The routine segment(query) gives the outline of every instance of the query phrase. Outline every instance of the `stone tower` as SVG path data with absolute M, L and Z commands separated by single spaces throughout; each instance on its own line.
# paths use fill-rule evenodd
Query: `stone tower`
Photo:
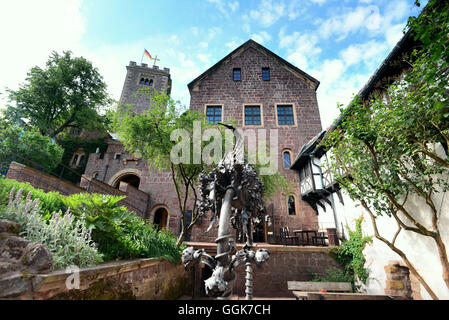
M 146 64 L 137 65 L 133 60 L 127 67 L 127 73 L 120 99 L 120 104 L 131 104 L 135 112 L 139 114 L 143 113 L 148 108 L 152 94 L 141 94 L 139 90 L 145 91 L 149 89 L 152 93 L 154 89 L 159 92 L 165 92 L 170 95 L 171 89 L 171 80 L 169 67 L 161 69 L 157 66 L 150 67 Z

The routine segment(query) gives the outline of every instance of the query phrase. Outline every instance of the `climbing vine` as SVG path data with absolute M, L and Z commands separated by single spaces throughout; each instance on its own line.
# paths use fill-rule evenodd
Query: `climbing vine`
M 57 140 L 57 143 L 64 148 L 64 152 L 61 163 L 57 169 L 55 170 L 58 174 L 62 173 L 61 176 L 63 178 L 74 183 L 78 183 L 82 174 L 84 174 L 86 167 L 88 159 L 90 153 L 95 153 L 98 147 L 101 154 L 107 150 L 107 144 L 105 139 L 94 139 L 88 140 L 77 137 L 67 135 L 62 137 Z M 70 162 L 75 151 L 80 148 L 82 148 L 86 154 L 81 161 L 79 165 L 75 168 L 67 169 L 66 167 L 70 165 Z
M 363 215 L 361 217 L 355 220 L 355 230 L 351 230 L 348 226 L 346 227 L 349 235 L 349 240 L 343 242 L 342 245 L 332 248 L 331 252 L 336 260 L 344 267 L 346 278 L 350 277 L 354 290 L 359 288 L 356 284 L 358 280 L 365 285 L 369 275 L 369 270 L 364 266 L 366 261 L 364 256 L 363 251 L 367 244 L 372 243 L 372 237 L 363 235 L 362 230 Z

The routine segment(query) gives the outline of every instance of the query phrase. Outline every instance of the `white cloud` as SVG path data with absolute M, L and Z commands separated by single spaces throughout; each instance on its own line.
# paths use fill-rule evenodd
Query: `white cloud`
M 271 36 L 265 31 L 262 31 L 257 34 L 255 34 L 251 35 L 251 38 L 255 41 L 261 44 L 266 41 L 267 41 L 271 40 Z
M 313 3 L 321 4 L 320 5 L 325 3 L 327 0 L 312 0 Z
M 224 15 L 228 17 L 230 16 L 230 14 L 229 9 L 231 12 L 235 12 L 238 10 L 239 6 L 239 2 L 237 1 L 231 1 L 227 2 L 224 0 L 206 0 L 210 3 L 213 3 L 220 12 Z
M 372 66 L 372 63 L 378 60 L 379 56 L 383 56 L 388 48 L 387 44 L 383 42 L 379 42 L 374 40 L 371 40 L 367 42 L 362 44 L 354 44 L 349 46 L 341 51 L 340 55 L 345 63 L 346 67 L 362 62 L 368 65 Z
M 324 38 L 328 38 L 334 34 L 340 37 L 336 40 L 341 40 L 345 38 L 350 34 L 364 29 L 371 30 L 379 29 L 381 24 L 381 19 L 378 6 L 371 5 L 369 6 L 359 6 L 354 9 L 345 9 L 344 13 L 332 17 L 326 20 L 321 20 L 317 22 L 319 29 L 319 34 Z
M 225 46 L 231 49 L 234 49 L 239 46 L 240 43 L 236 40 L 232 40 L 232 41 L 225 43 Z
M 237 1 L 233 1 L 235 2 L 229 2 L 228 5 L 232 12 L 236 12 L 234 11 L 238 10 L 239 6 L 239 2 Z
M 309 62 L 317 60 L 318 56 L 321 52 L 321 48 L 317 46 L 318 42 L 318 37 L 311 33 L 301 34 L 296 31 L 291 34 L 286 34 L 285 28 L 281 28 L 279 35 L 279 44 L 280 48 L 286 48 L 288 53 L 287 60 L 288 60 L 299 68 L 305 71 L 309 66 Z
M 0 93 L 4 93 L 4 86 L 13 89 L 17 89 L 19 84 L 23 82 L 28 71 L 35 65 L 43 66 L 50 54 L 54 50 L 60 53 L 64 50 L 77 51 L 80 47 L 79 42 L 85 30 L 85 21 L 80 12 L 81 0 L 72 0 L 62 1 L 58 0 L 38 1 L 2 1 L 0 13 L 0 30 L 2 30 L 2 49 L 0 55 Z M 6 102 L 6 98 L 2 95 L 0 101 L 0 109 Z
M 249 15 L 250 18 L 259 22 L 262 26 L 267 27 L 271 26 L 284 16 L 288 14 L 285 4 L 283 2 L 279 2 L 273 3 L 272 0 L 263 0 L 259 4 L 258 8 L 254 10 L 250 10 Z
M 213 28 L 209 28 L 208 31 L 207 36 L 208 40 L 212 40 L 213 39 L 218 35 L 222 33 L 222 29 L 219 27 L 211 27 Z
M 404 34 L 403 32 L 404 26 L 404 24 L 397 24 L 393 26 L 392 26 L 386 30 L 385 37 L 387 42 L 390 47 L 392 47 L 401 39 Z

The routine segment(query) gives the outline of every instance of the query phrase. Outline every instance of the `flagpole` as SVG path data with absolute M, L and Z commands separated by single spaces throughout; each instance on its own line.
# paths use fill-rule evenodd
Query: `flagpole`
M 141 61 L 141 65 L 143 61 L 144 52 L 142 54 Z

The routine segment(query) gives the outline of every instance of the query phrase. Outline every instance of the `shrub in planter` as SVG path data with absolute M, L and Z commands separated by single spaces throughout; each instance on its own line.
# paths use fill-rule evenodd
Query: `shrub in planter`
M 158 231 L 150 224 L 133 213 L 127 210 L 127 208 L 117 203 L 125 197 L 99 194 L 77 194 L 62 198 L 64 202 L 76 216 L 84 216 L 87 227 L 92 229 L 92 239 L 99 244 L 98 248 L 104 255 L 105 260 L 159 257 L 164 258 L 175 263 L 179 262 L 182 249 L 176 248 L 176 237 L 169 232 L 163 231 Z
M 67 207 L 62 200 L 63 196 L 57 192 L 44 192 L 43 190 L 35 188 L 27 182 L 19 182 L 15 180 L 11 179 L 7 179 L 0 177 L 0 210 L 6 210 L 9 200 L 9 195 L 12 189 L 18 190 L 21 189 L 23 195 L 30 194 L 31 200 L 39 199 L 39 203 L 40 213 L 44 220 L 49 220 L 53 212 L 59 212 L 57 211 L 65 212 L 67 209 Z
M 30 191 L 25 200 L 21 196 L 23 191 L 21 188 L 16 194 L 14 187 L 9 194 L 9 202 L 6 210 L 0 210 L 0 218 L 14 221 L 20 224 L 22 228 L 20 235 L 29 240 L 43 244 L 49 249 L 53 257 L 53 268 L 58 269 L 73 265 L 80 267 L 84 267 L 98 264 L 103 261 L 102 256 L 95 247 L 91 237 L 91 231 L 85 225 L 84 217 L 82 216 L 75 219 L 68 209 L 64 216 L 61 211 L 53 213 L 50 220 L 46 221 L 42 219 L 39 206 L 39 199 L 32 200 Z

